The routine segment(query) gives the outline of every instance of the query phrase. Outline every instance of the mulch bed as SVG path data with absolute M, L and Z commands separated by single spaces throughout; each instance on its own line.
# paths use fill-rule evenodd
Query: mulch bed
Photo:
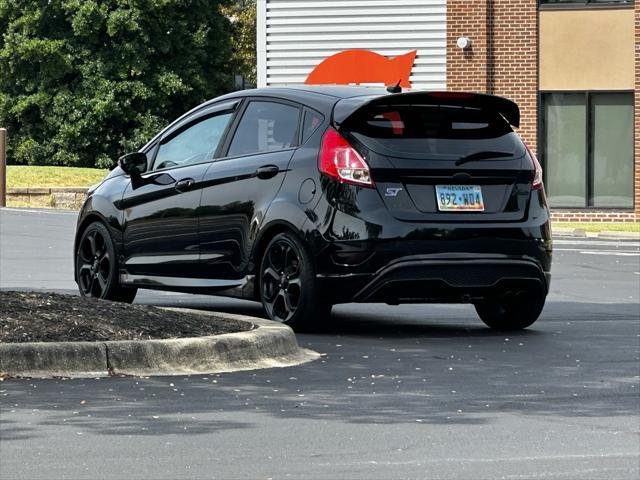
M 19 342 L 91 341 L 164 339 L 213 335 L 251 330 L 254 326 L 247 322 L 218 318 L 212 315 L 203 315 L 172 311 L 144 305 L 133 305 L 61 294 L 8 291 L 0 291 L 0 342 L 14 343 Z

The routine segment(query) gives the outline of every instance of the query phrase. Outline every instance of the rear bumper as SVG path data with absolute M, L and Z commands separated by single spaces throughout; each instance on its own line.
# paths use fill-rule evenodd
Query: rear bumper
M 374 274 L 339 274 L 319 275 L 319 279 L 326 295 L 333 298 L 335 303 L 348 302 L 422 303 L 467 303 L 492 298 L 499 298 L 513 292 L 535 289 L 546 295 L 549 290 L 551 276 L 549 272 L 545 272 L 539 263 L 533 260 L 485 258 L 462 258 L 458 257 L 434 259 L 416 256 L 400 259 L 384 267 Z
M 330 204 L 323 198 L 316 209 L 318 213 L 315 228 L 308 235 L 315 259 L 316 273 L 325 297 L 334 303 L 354 302 L 423 303 L 453 303 L 500 297 L 514 290 L 538 288 L 546 295 L 549 290 L 553 243 L 551 234 L 549 213 L 542 190 L 533 192 L 525 220 L 516 222 L 499 222 L 479 219 L 475 221 L 405 222 L 393 217 L 382 203 L 378 193 L 366 188 L 351 192 L 357 200 L 356 206 L 348 209 L 336 200 L 340 196 L 335 192 L 330 192 L 336 207 Z M 345 199 L 344 205 L 352 205 Z

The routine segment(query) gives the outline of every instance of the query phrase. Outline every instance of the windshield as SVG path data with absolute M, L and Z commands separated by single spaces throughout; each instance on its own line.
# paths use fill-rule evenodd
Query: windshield
M 512 156 L 521 157 L 525 152 L 521 141 L 504 118 L 497 113 L 475 108 L 445 105 L 400 105 L 396 106 L 379 106 L 366 108 L 352 116 L 344 127 L 370 149 L 387 155 L 436 156 L 456 159 L 482 152 L 490 151 L 507 152 Z

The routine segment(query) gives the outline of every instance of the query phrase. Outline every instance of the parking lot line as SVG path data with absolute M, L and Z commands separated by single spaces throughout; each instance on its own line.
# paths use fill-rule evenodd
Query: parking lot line
M 619 256 L 640 256 L 640 251 L 636 252 L 615 250 L 590 250 L 571 248 L 555 248 L 554 251 L 563 251 L 578 252 L 582 254 L 593 255 Z
M 623 240 L 617 241 L 588 240 L 586 239 L 553 239 L 554 245 L 581 245 L 598 246 L 602 246 L 631 247 L 640 248 L 640 242 Z

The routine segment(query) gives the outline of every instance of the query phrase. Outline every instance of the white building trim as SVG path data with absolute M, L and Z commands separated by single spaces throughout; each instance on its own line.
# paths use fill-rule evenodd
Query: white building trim
M 446 89 L 446 0 L 257 0 L 257 23 L 258 86 L 273 86 L 303 83 L 309 73 L 325 58 L 341 51 L 351 49 L 367 49 L 392 58 L 415 49 L 418 53 L 410 79 L 414 89 Z

